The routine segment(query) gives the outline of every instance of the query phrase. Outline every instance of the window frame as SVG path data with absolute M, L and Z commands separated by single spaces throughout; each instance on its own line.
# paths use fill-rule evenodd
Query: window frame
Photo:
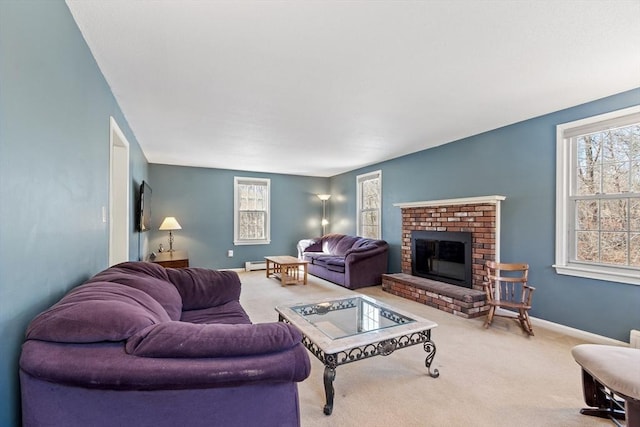
M 270 244 L 270 220 L 271 216 L 270 209 L 271 205 L 270 200 L 271 194 L 269 178 L 241 177 L 236 176 L 234 179 L 234 245 L 253 245 Z M 239 234 L 240 212 L 240 200 L 239 193 L 240 185 L 246 185 L 249 184 L 265 185 L 267 189 L 266 208 L 264 211 L 266 216 L 265 221 L 265 239 L 241 239 Z
M 362 210 L 362 186 L 363 182 L 373 179 L 379 179 L 379 190 L 380 198 L 377 210 L 378 212 L 377 240 L 382 238 L 382 171 L 380 170 L 375 171 L 359 175 L 356 178 L 356 195 L 357 199 L 356 214 L 356 225 L 357 235 L 365 237 L 362 232 L 361 216 Z
M 640 268 L 625 266 L 617 266 L 573 260 L 571 246 L 575 246 L 575 211 L 572 206 L 572 189 L 576 184 L 575 178 L 576 162 L 576 149 L 573 140 L 578 129 L 588 132 L 595 132 L 618 126 L 627 120 L 635 122 L 640 114 L 640 105 L 561 124 L 556 126 L 556 237 L 555 262 L 553 266 L 558 274 L 636 285 L 640 285 Z M 608 195 L 604 194 L 597 200 L 606 200 Z M 628 193 L 625 197 L 631 197 Z

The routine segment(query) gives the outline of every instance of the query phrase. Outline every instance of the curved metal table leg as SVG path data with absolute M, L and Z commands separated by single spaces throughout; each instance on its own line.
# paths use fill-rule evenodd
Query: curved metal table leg
M 333 409 L 334 391 L 333 383 L 336 374 L 335 369 L 329 366 L 325 366 L 324 375 L 324 383 L 326 399 L 326 404 L 324 407 L 324 413 L 327 415 L 331 415 Z
M 439 373 L 438 369 L 431 370 L 431 365 L 435 356 L 436 352 L 436 347 L 434 341 L 429 340 L 424 343 L 424 349 L 426 353 L 427 351 L 427 356 L 425 360 L 425 366 L 427 367 L 429 374 L 433 379 L 439 377 Z

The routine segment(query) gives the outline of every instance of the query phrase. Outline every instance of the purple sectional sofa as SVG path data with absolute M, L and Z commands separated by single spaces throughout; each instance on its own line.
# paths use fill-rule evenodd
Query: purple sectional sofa
M 182 269 L 164 269 L 156 264 L 141 262 L 128 262 L 111 267 L 71 291 L 56 304 L 36 317 L 29 326 L 19 362 L 24 426 L 228 426 L 298 426 L 300 422 L 297 384 L 310 374 L 310 361 L 298 330 L 284 322 L 253 324 L 239 302 L 241 286 L 237 273 L 194 268 Z
M 381 284 L 381 275 L 387 272 L 388 258 L 388 244 L 383 240 L 379 240 L 333 233 L 314 239 L 303 239 L 298 244 L 298 258 L 308 261 L 308 270 L 311 274 L 351 289 Z

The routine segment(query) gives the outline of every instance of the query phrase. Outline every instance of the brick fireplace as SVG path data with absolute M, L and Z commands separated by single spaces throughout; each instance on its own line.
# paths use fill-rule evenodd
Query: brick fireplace
M 500 250 L 500 203 L 505 196 L 488 196 L 393 204 L 402 209 L 402 231 L 401 264 L 402 273 L 383 275 L 383 290 L 407 298 L 414 300 L 463 317 L 476 317 L 484 314 L 487 310 L 482 283 L 486 276 L 484 265 L 487 260 L 499 260 Z M 411 235 L 413 231 L 431 231 L 472 232 L 472 285 L 471 289 L 419 277 L 412 275 Z

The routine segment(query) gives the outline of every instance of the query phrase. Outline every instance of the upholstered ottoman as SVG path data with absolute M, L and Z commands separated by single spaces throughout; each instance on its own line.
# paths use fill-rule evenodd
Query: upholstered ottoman
M 585 402 L 590 408 L 581 409 L 582 414 L 608 418 L 618 424 L 616 419 L 624 419 L 626 414 L 626 426 L 631 427 L 640 427 L 640 349 L 605 345 L 583 344 L 572 348 L 572 354 L 577 363 L 582 367 L 582 377 Z M 624 404 L 616 398 L 624 399 Z

